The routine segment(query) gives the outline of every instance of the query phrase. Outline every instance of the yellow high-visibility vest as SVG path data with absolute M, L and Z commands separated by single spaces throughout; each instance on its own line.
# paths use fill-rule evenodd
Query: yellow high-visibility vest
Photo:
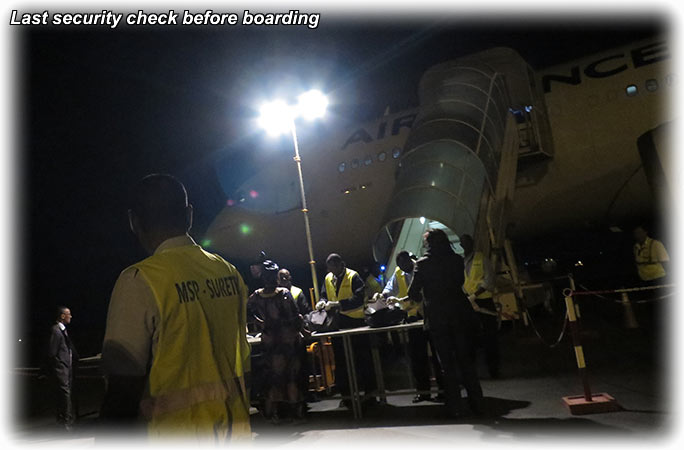
M 302 289 L 299 288 L 295 286 L 291 286 L 291 288 L 289 289 L 293 299 L 297 302 L 297 298 L 303 293 Z
M 367 278 L 365 282 L 365 301 L 366 303 L 371 300 L 375 293 L 382 293 L 382 286 L 374 276 L 371 273 Z
M 398 285 L 398 292 L 397 297 L 400 298 L 406 297 L 408 294 L 408 287 L 405 276 L 405 272 L 398 267 L 396 267 L 394 275 Z M 407 313 L 408 316 L 415 316 L 419 314 L 423 315 L 423 306 L 422 302 L 418 303 L 411 300 L 406 301 L 401 303 L 402 307 Z
M 635 244 L 634 249 L 634 254 L 638 272 L 640 278 L 645 281 L 648 281 L 664 277 L 666 274 L 665 269 L 658 259 L 658 255 L 653 255 L 654 240 L 650 238 L 647 238 L 643 245 Z
M 353 293 L 351 285 L 352 283 L 352 278 L 358 273 L 346 267 L 338 294 L 333 279 L 333 274 L 330 272 L 326 275 L 325 280 L 327 299 L 329 301 L 338 301 L 341 299 L 349 299 L 353 297 Z M 364 318 L 364 306 L 360 305 L 359 307 L 349 310 L 344 310 L 340 309 L 340 313 L 352 318 Z
M 484 277 L 484 255 L 480 252 L 474 252 L 470 271 L 469 275 L 464 268 L 464 273 L 465 279 L 463 287 L 465 292 L 469 295 L 476 292 L 480 283 Z M 493 294 L 487 290 L 476 297 L 480 299 L 492 298 Z
M 249 361 L 250 352 L 246 337 L 246 313 L 247 289 L 241 276 L 235 267 L 218 256 L 207 252 L 196 244 L 167 249 L 133 265 L 149 285 L 156 301 L 160 316 L 159 339 L 149 373 L 148 386 L 145 397 L 141 402 L 141 411 L 148 421 L 148 434 L 150 438 L 167 438 L 178 435 L 219 442 L 227 440 L 251 439 L 249 412 L 249 396 L 244 379 L 250 368 Z

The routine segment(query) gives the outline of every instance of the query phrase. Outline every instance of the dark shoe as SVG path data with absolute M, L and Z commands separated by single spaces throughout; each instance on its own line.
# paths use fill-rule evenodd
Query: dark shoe
M 342 399 L 340 402 L 338 407 L 341 408 L 346 408 L 350 410 L 352 409 L 352 404 L 350 399 Z
M 364 397 L 361 402 L 363 408 L 364 407 L 374 406 L 378 404 L 378 402 L 375 396 L 364 396 Z
M 412 403 L 416 404 L 424 401 L 428 401 L 432 400 L 432 397 L 428 394 L 418 394 L 413 398 Z
M 431 400 L 438 403 L 446 403 L 446 398 L 444 394 L 440 393 L 439 393 Z
M 481 416 L 485 415 L 485 403 L 483 398 L 480 398 L 476 400 L 473 400 L 469 398 L 468 400 L 468 404 L 473 415 L 477 416 Z

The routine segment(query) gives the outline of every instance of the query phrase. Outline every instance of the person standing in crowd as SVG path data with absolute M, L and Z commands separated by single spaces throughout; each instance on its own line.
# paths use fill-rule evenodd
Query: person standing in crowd
M 246 337 L 246 315 L 247 289 L 241 276 L 234 266 L 217 255 L 206 252 L 187 234 L 192 224 L 192 206 L 188 204 L 187 193 L 182 183 L 170 175 L 152 174 L 144 178 L 134 187 L 128 223 L 142 246 L 151 256 L 125 269 L 116 282 L 110 301 L 102 353 L 102 363 L 107 379 L 107 389 L 100 417 L 110 425 L 136 424 L 142 419 L 150 439 L 191 438 L 200 441 L 224 442 L 228 440 L 251 439 L 249 416 L 249 397 L 245 382 L 249 369 L 249 347 Z
M 301 333 L 303 320 L 289 291 L 283 287 L 278 287 L 278 264 L 268 260 L 263 263 L 261 273 L 263 288 L 256 290 L 250 297 L 248 303 L 248 315 L 255 317 L 261 332 L 261 346 L 263 358 L 262 389 L 259 396 L 264 416 L 276 425 L 281 419 L 286 417 L 303 421 L 305 409 L 301 378 L 303 368 L 302 353 L 303 343 Z
M 452 250 L 447 234 L 438 229 L 431 229 L 424 234 L 424 244 L 427 250 L 426 254 L 416 262 L 413 279 L 408 290 L 408 298 L 418 302 L 424 301 L 425 321 L 444 371 L 447 406 L 451 415 L 459 416 L 465 412 L 461 404 L 460 389 L 461 381 L 467 392 L 468 402 L 472 413 L 481 415 L 484 411 L 484 401 L 482 391 L 472 359 L 472 348 L 478 323 L 474 310 L 463 292 L 464 272 L 463 259 Z
M 481 344 L 484 350 L 490 378 L 499 378 L 500 374 L 499 364 L 500 360 L 497 334 L 498 330 L 498 317 L 493 297 L 493 291 L 495 287 L 494 276 L 489 259 L 483 256 L 483 252 L 474 252 L 474 240 L 469 234 L 463 234 L 460 239 L 460 244 L 464 251 L 465 279 L 463 289 L 471 303 L 476 305 L 476 309 L 481 326 Z
M 266 253 L 262 250 L 257 257 L 250 263 L 249 270 L 250 273 L 248 279 L 247 284 L 249 292 L 253 292 L 257 289 L 261 287 L 261 277 L 262 263 L 268 259 Z
M 408 331 L 410 356 L 412 372 L 416 381 L 416 387 L 418 392 L 414 398 L 413 403 L 432 400 L 429 392 L 431 388 L 428 358 L 428 346 L 429 336 L 425 330 L 415 328 Z M 399 253 L 396 258 L 397 267 L 389 280 L 382 293 L 384 298 L 394 297 L 400 299 L 408 297 L 408 287 L 411 283 L 414 270 L 414 261 L 409 252 L 404 250 Z M 417 303 L 408 299 L 400 303 L 403 309 L 407 312 L 408 322 L 412 322 L 423 319 L 423 308 L 422 303 Z M 430 344 L 433 349 L 431 361 L 437 383 L 440 389 L 443 389 L 441 367 L 434 351 L 434 345 Z
M 67 331 L 67 327 L 73 318 L 70 309 L 64 306 L 58 306 L 57 311 L 56 323 L 51 328 L 47 352 L 47 359 L 46 363 L 49 380 L 55 394 L 56 406 L 56 420 L 59 427 L 68 432 L 72 430 L 75 418 L 72 397 L 75 364 L 78 360 L 78 355 Z
M 365 292 L 365 285 L 359 274 L 355 271 L 347 268 L 344 261 L 339 254 L 333 253 L 326 258 L 327 272 L 320 295 L 321 299 L 316 305 L 316 309 L 324 309 L 328 310 L 337 309 L 339 314 L 339 329 L 347 329 L 365 326 L 364 304 Z M 355 357 L 355 365 L 361 376 L 359 381 L 364 390 L 365 396 L 364 403 L 375 403 L 375 397 L 374 392 L 376 388 L 371 362 L 370 343 L 367 335 L 358 335 L 350 337 Z M 348 396 L 350 392 L 343 347 L 338 342 L 333 348 L 335 356 L 335 379 L 342 396 Z M 343 399 L 341 405 L 350 408 L 351 404 L 347 399 Z
M 311 303 L 308 300 L 302 289 L 292 284 L 292 279 L 290 271 L 283 267 L 278 273 L 278 286 L 283 287 L 289 290 L 299 313 L 303 316 L 312 311 Z

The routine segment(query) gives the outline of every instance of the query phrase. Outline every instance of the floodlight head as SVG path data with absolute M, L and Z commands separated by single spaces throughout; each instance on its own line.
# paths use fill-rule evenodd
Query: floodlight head
M 261 106 L 259 122 L 261 127 L 267 131 L 269 135 L 276 136 L 287 132 L 290 130 L 291 124 L 294 118 L 294 113 L 293 108 L 289 106 L 282 100 L 276 100 L 276 101 L 265 103 Z
M 297 108 L 298 114 L 308 120 L 311 120 L 322 117 L 325 113 L 328 104 L 328 100 L 324 94 L 317 90 L 311 90 L 301 94 L 298 98 L 298 103 Z

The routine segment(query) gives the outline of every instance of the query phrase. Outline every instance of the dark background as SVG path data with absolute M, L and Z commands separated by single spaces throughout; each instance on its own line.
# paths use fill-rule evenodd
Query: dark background
M 417 104 L 417 87 L 421 74 L 433 64 L 495 46 L 514 47 L 534 68 L 539 69 L 622 44 L 669 32 L 665 22 L 656 16 L 622 17 L 525 18 L 520 16 L 505 19 L 469 18 L 371 21 L 323 14 L 316 31 L 304 27 L 158 28 L 134 29 L 120 25 L 115 31 L 98 28 L 25 28 L 15 33 L 18 76 L 19 145 L 18 232 L 15 251 L 22 261 L 16 302 L 23 306 L 16 329 L 19 363 L 36 362 L 38 339 L 53 319 L 56 305 L 69 305 L 74 316 L 71 328 L 82 357 L 100 352 L 109 296 L 120 270 L 146 256 L 129 230 L 126 215 L 128 186 L 150 172 L 169 172 L 184 181 L 196 212 L 192 234 L 198 242 L 235 187 L 256 169 L 255 154 L 269 143 L 254 126 L 256 104 L 285 92 L 299 92 L 315 84 L 336 99 L 330 111 L 339 120 L 353 123 L 377 117 L 389 106 L 394 111 Z

